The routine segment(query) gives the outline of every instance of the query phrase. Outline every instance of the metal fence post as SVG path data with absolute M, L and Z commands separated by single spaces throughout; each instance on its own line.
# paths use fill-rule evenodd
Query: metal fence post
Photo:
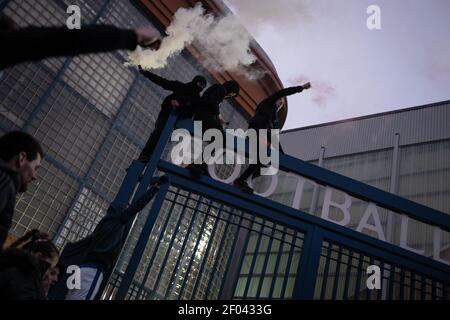
M 134 250 L 133 254 L 131 258 L 115 298 L 118 300 L 124 300 L 137 270 L 142 256 L 144 252 L 152 230 L 167 194 L 169 187 L 169 183 L 164 183 L 166 184 L 161 185 L 160 189 L 157 195 L 151 208 L 146 221 Z
M 319 263 L 320 259 L 323 240 L 323 233 L 321 229 L 317 227 L 313 227 L 312 229 L 306 232 L 305 236 L 304 245 L 302 249 L 301 255 L 296 277 L 293 295 L 294 299 L 310 300 L 314 298 L 315 285 L 317 280 Z

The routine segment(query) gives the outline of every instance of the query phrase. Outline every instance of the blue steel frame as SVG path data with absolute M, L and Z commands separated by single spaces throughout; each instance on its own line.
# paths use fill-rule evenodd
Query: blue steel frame
M 231 225 L 230 220 L 234 218 L 233 217 L 230 213 L 229 216 L 226 223 L 227 223 L 226 226 L 224 234 L 222 237 L 221 242 L 219 246 L 218 252 L 222 252 L 222 250 L 225 238 L 227 237 L 223 236 L 229 234 L 227 233 L 230 225 Z M 213 266 L 212 267 L 212 273 L 217 267 L 217 265 L 219 260 L 217 258 Z M 210 288 L 211 285 L 213 280 L 213 277 L 210 277 L 210 279 L 208 283 L 207 288 Z M 232 247 L 230 253 L 234 252 L 235 246 L 237 242 L 238 241 L 235 241 Z M 242 220 L 242 216 L 239 216 L 238 219 L 237 225 L 239 225 L 240 224 Z M 209 297 L 205 296 L 204 295 L 203 299 L 207 299 Z M 205 294 L 206 296 L 206 291 Z
M 173 245 L 175 241 L 177 232 L 180 228 L 184 213 L 184 209 L 179 215 L 177 223 L 174 229 L 174 232 L 168 245 L 168 248 L 164 256 L 163 260 L 162 265 L 166 265 L 171 251 L 170 249 Z M 152 258 L 149 262 L 149 264 L 141 285 L 140 290 L 144 288 L 144 285 L 149 275 L 152 265 L 155 256 L 157 252 L 157 248 L 155 248 L 153 254 Z M 161 270 L 158 275 L 155 282 L 155 292 L 157 292 L 163 274 L 163 270 Z M 161 229 L 161 234 L 159 239 L 157 243 L 161 242 L 161 238 L 164 234 L 164 230 L 166 230 L 166 226 Z M 175 201 L 170 204 L 172 208 L 176 203 Z M 168 222 L 170 219 L 170 215 L 168 215 L 167 220 Z M 186 198 L 186 202 L 189 197 L 190 192 Z M 180 256 L 182 253 L 180 251 Z M 139 291 L 138 294 L 139 297 Z
M 299 299 L 313 299 L 323 242 L 329 240 L 331 252 L 333 242 L 345 247 L 349 250 L 362 252 L 381 260 L 385 260 L 435 278 L 446 283 L 450 283 L 450 266 L 399 247 L 295 209 L 258 196 L 244 193 L 229 185 L 224 184 L 204 176 L 193 179 L 188 170 L 159 159 L 174 127 L 188 128 L 192 133 L 192 125 L 190 121 L 183 120 L 176 122 L 177 115 L 172 112 L 159 142 L 136 193 L 136 197 L 148 187 L 148 183 L 157 169 L 167 174 L 171 185 L 221 203 L 228 204 L 256 215 L 264 221 L 268 220 L 282 224 L 305 234 L 295 285 L 293 297 Z M 285 155 L 280 155 L 280 168 L 309 178 L 321 184 L 331 186 L 363 200 L 370 201 L 380 206 L 396 212 L 400 212 L 420 221 L 440 227 L 444 230 L 450 230 L 450 216 L 438 211 L 388 193 L 349 178 Z M 132 282 L 154 222 L 162 204 L 165 192 L 163 191 L 151 209 L 148 220 L 133 254 L 116 297 L 124 300 L 129 286 Z M 126 177 L 122 190 L 134 190 L 136 181 Z M 336 296 L 336 285 L 332 295 Z M 358 274 L 360 279 L 361 273 L 359 267 Z M 363 260 L 359 260 L 360 268 Z M 345 283 L 346 291 L 349 283 Z M 135 171 L 130 170 L 129 176 Z M 357 282 L 357 292 L 360 284 Z
M 238 271 L 242 270 L 242 265 L 244 261 L 245 257 L 245 251 L 247 250 L 253 229 L 253 226 L 257 217 L 256 215 L 253 215 L 249 224 L 249 228 L 247 233 L 245 236 L 245 241 L 242 247 L 244 254 L 241 254 L 238 261 Z M 233 291 L 234 291 L 238 283 L 238 277 L 235 277 L 233 285 Z M 228 268 L 231 266 L 229 265 L 226 267 Z M 231 263 L 231 258 L 229 262 Z M 256 245 L 255 243 L 255 247 L 256 249 Z M 245 287 L 244 290 L 245 292 Z
M 164 297 L 168 298 L 167 297 L 174 285 L 174 282 L 178 268 L 182 259 L 183 253 L 185 249 L 188 242 L 188 235 L 184 237 L 183 243 L 180 250 L 180 253 L 177 259 L 172 275 L 171 275 L 168 287 L 165 292 Z M 193 211 L 193 214 L 187 229 L 187 234 L 188 234 L 190 234 L 194 225 L 194 221 L 196 221 L 198 214 L 197 208 L 200 206 L 201 200 L 197 201 L 196 205 Z M 184 211 L 181 213 L 184 214 Z
M 252 280 L 251 274 L 253 274 L 257 258 L 258 258 L 258 253 L 260 249 L 261 241 L 261 239 L 263 235 L 263 230 L 265 226 L 266 222 L 266 218 L 262 220 L 261 224 L 257 225 L 257 229 L 255 231 L 254 227 L 250 229 L 249 234 L 250 236 L 246 239 L 250 239 L 252 231 L 257 233 L 257 238 L 251 264 L 249 270 L 248 274 L 250 275 L 247 279 L 243 295 L 244 297 L 248 295 L 248 291 L 250 287 L 250 282 L 251 284 Z
M 146 271 L 141 284 L 137 293 L 137 297 L 145 287 L 144 285 L 147 280 L 148 277 L 153 265 L 153 263 L 158 251 L 158 248 L 155 248 L 149 261 L 147 266 Z M 164 235 L 164 230 L 166 230 L 168 224 L 172 216 L 168 215 L 165 218 L 164 226 L 162 228 L 156 243 L 162 242 L 161 241 Z M 168 253 L 170 253 L 170 250 L 167 250 L 163 264 L 163 266 L 166 262 L 168 257 Z M 175 201 L 171 202 L 169 212 L 170 212 L 175 205 Z M 157 288 L 157 284 L 162 273 L 161 271 L 157 279 L 155 287 Z M 180 220 L 181 222 L 181 216 L 176 226 L 178 227 Z M 173 241 L 169 244 L 169 248 L 173 243 Z M 175 236 L 171 239 L 174 240 Z
M 280 244 L 279 249 L 277 255 L 276 261 L 274 267 L 274 273 L 278 273 L 279 265 L 280 267 L 280 262 L 282 257 L 284 244 L 286 233 L 287 226 L 283 226 L 283 231 L 282 236 L 280 240 Z M 269 289 L 269 298 L 273 298 L 273 296 L 275 285 L 277 278 L 275 277 L 273 277 L 271 283 L 271 285 Z
M 276 231 L 276 226 L 273 222 L 271 234 L 269 240 L 267 248 L 268 253 L 264 258 L 259 284 L 258 284 L 256 296 L 259 297 L 261 293 L 262 287 L 266 273 L 266 270 L 268 262 L 270 258 L 270 253 L 272 248 L 273 238 Z M 281 244 L 280 242 L 280 246 L 281 248 Z
M 198 273 L 199 276 L 196 278 L 195 285 L 193 290 L 193 294 L 191 297 L 191 299 L 196 292 L 201 280 L 201 277 L 203 273 L 205 267 L 206 261 L 209 255 L 212 246 L 213 240 L 210 236 L 207 247 L 202 259 L 202 263 Z M 215 231 L 219 222 L 219 219 L 215 219 L 213 227 L 211 233 L 213 236 L 215 233 Z M 222 213 L 223 204 L 222 203 L 217 213 L 217 217 L 220 217 Z M 206 222 L 209 217 L 205 217 Z M 198 239 L 202 239 L 200 234 Z M 190 260 L 193 261 L 193 259 Z

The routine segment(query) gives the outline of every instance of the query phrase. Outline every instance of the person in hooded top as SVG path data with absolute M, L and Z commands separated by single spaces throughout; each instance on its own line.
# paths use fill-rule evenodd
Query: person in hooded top
M 206 86 L 207 82 L 203 76 L 199 75 L 195 76 L 190 82 L 185 83 L 178 81 L 174 81 L 163 78 L 149 71 L 144 70 L 139 66 L 140 73 L 145 77 L 162 88 L 172 93 L 163 100 L 160 111 L 157 118 L 154 129 L 139 156 L 138 160 L 147 163 L 159 140 L 165 125 L 173 108 L 177 110 L 180 117 L 191 118 L 195 111 L 196 105 L 200 103 L 200 95 Z
M 278 111 L 282 108 L 283 104 L 282 98 L 291 95 L 298 93 L 311 88 L 311 84 L 309 82 L 301 86 L 297 86 L 286 88 L 276 92 L 259 103 L 256 109 L 255 115 L 250 119 L 248 128 L 256 130 L 259 137 L 259 130 L 266 129 L 267 131 L 267 135 L 266 140 L 269 148 L 271 145 L 271 137 L 270 130 L 275 129 L 280 129 L 278 117 Z M 255 177 L 259 175 L 262 165 L 259 159 L 259 143 L 256 152 L 257 164 L 250 164 L 240 177 L 235 180 L 233 185 L 246 192 L 253 193 L 253 189 L 248 184 L 246 180 L 253 176 Z M 280 147 L 280 152 L 283 153 L 281 146 Z
M 203 135 L 207 129 L 219 129 L 222 133 L 224 147 L 225 145 L 225 137 L 226 137 L 224 129 L 226 122 L 221 115 L 220 108 L 221 103 L 227 99 L 235 98 L 239 95 L 240 87 L 236 81 L 232 80 L 221 84 L 215 84 L 210 87 L 204 92 L 198 105 L 194 117 L 194 121 L 201 121 L 202 125 L 202 133 Z M 207 166 L 205 162 L 201 164 L 191 163 L 187 168 L 195 175 L 203 174 L 208 175 Z

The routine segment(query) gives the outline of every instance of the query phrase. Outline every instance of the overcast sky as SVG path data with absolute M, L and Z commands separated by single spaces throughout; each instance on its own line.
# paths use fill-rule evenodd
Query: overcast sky
M 257 0 L 224 0 L 270 57 L 285 87 L 311 81 L 314 89 L 289 97 L 289 111 L 284 130 L 332 121 L 421 105 L 450 99 L 450 0 Z M 381 30 L 368 30 L 366 9 L 371 5 L 378 5 L 381 10 Z

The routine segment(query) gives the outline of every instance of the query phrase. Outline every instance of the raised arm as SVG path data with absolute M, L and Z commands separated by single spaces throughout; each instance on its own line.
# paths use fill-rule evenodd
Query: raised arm
M 119 29 L 118 27 L 103 25 L 93 25 L 89 26 L 85 26 L 80 30 L 70 30 L 66 27 L 31 27 L 15 30 L 6 30 L 0 31 L 0 41 L 6 45 L 0 60 L 0 69 L 17 63 L 29 61 L 35 61 L 49 57 L 64 56 L 92 53 L 106 52 L 121 49 L 134 50 L 139 43 L 147 43 L 153 39 L 157 39 L 158 35 L 156 30 L 150 27 L 146 27 L 134 30 Z
M 120 214 L 120 219 L 123 224 L 127 224 L 137 213 L 144 209 L 147 204 L 152 200 L 159 190 L 160 185 L 167 182 L 167 176 L 162 176 L 158 181 L 158 182 L 151 186 L 139 199 L 134 202 L 126 209 Z
M 303 86 L 295 86 L 293 87 L 289 87 L 276 92 L 267 98 L 261 103 L 265 103 L 271 104 L 275 103 L 278 100 L 284 97 L 292 95 L 298 93 L 302 92 L 304 90 Z
M 180 90 L 182 90 L 183 83 L 182 83 L 178 81 L 174 81 L 168 80 L 157 75 L 149 71 L 145 70 L 140 66 L 139 67 L 139 72 L 148 79 L 157 85 L 166 90 L 173 91 L 171 92 L 176 92 Z

